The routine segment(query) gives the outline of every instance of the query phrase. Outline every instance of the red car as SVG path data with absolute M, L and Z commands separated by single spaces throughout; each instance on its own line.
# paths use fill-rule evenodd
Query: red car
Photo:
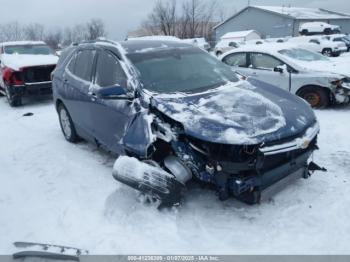
M 0 43 L 0 94 L 6 95 L 8 101 L 11 106 L 20 106 L 22 103 L 22 97 L 26 95 L 36 95 L 51 94 L 52 92 L 51 79 L 51 74 L 55 67 L 58 61 L 58 58 L 53 50 L 43 42 L 40 41 L 32 42 L 17 41 L 19 42 L 10 42 Z

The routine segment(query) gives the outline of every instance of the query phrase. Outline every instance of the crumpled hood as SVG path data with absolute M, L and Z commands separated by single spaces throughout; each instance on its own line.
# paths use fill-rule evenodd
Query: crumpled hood
M 161 94 L 153 96 L 153 105 L 160 111 L 169 117 L 183 125 L 186 133 L 191 136 L 205 141 L 226 144 L 250 145 L 273 141 L 294 136 L 303 132 L 317 120 L 310 106 L 299 98 L 281 89 L 260 81 L 249 79 L 249 81 L 240 81 L 236 83 L 230 83 L 216 89 L 201 93 L 191 94 Z
M 58 61 L 58 57 L 54 55 L 29 55 L 9 54 L 4 54 L 2 57 L 2 61 L 5 66 L 14 70 L 20 70 L 20 68 L 27 67 L 46 65 L 56 65 Z

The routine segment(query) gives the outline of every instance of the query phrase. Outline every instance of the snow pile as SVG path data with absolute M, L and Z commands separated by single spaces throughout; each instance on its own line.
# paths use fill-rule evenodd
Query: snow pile
M 188 102 L 186 101 L 191 95 L 181 95 L 175 98 L 171 94 L 168 99 L 166 94 L 161 95 L 163 104 L 160 104 L 158 109 L 172 118 L 182 123 L 186 129 L 200 131 L 203 137 L 210 137 L 216 142 L 234 144 L 254 144 L 259 142 L 255 137 L 271 133 L 285 126 L 286 122 L 281 108 L 270 100 L 252 90 L 253 86 L 245 81 L 240 81 L 236 83 L 229 83 L 211 92 L 195 101 Z M 194 97 L 200 97 L 202 94 L 195 94 Z M 217 129 L 218 125 L 222 128 Z
M 0 150 L 0 254 L 10 254 L 14 251 L 12 243 L 16 241 L 40 242 L 80 247 L 89 250 L 91 255 L 104 254 L 286 254 L 350 254 L 350 208 L 350 181 L 349 177 L 350 161 L 349 117 L 350 107 L 338 107 L 315 111 L 321 126 L 319 141 L 320 150 L 314 155 L 314 161 L 328 169 L 327 173 L 316 172 L 309 180 L 298 180 L 288 186 L 281 192 L 260 205 L 248 206 L 233 199 L 221 203 L 213 191 L 197 187 L 191 188 L 186 194 L 183 206 L 171 211 L 159 211 L 136 200 L 137 194 L 134 190 L 115 181 L 112 176 L 111 172 L 115 158 L 87 143 L 71 144 L 65 141 L 60 129 L 56 112 L 52 102 L 33 101 L 20 108 L 10 108 L 4 97 L 0 97 L 0 128 L 1 145 Z M 32 117 L 22 117 L 23 113 L 34 112 Z

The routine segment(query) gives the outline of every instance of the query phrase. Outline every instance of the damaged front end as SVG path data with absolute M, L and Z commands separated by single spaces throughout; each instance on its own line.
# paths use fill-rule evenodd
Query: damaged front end
M 308 178 L 311 172 L 321 169 L 314 162 L 309 163 L 310 156 L 317 147 L 317 135 L 319 131 L 319 126 L 317 122 L 306 130 L 304 134 L 288 139 L 280 140 L 276 143 L 272 143 L 252 145 L 234 145 L 215 143 L 204 141 L 186 134 L 181 124 L 155 109 L 151 109 L 152 117 L 148 115 L 134 122 L 135 127 L 128 132 L 146 132 L 137 121 L 145 121 L 148 125 L 147 134 L 142 135 L 148 142 L 141 143 L 131 139 L 136 136 L 130 135 L 130 140 L 124 139 L 128 156 L 118 158 L 114 166 L 113 175 L 115 179 L 140 191 L 161 200 L 163 204 L 168 205 L 179 204 L 187 183 L 194 177 L 201 182 L 213 185 L 218 193 L 219 200 L 225 200 L 232 196 L 248 204 L 254 204 L 259 202 L 267 195 L 271 194 L 296 177 Z M 133 146 L 127 141 L 133 141 Z

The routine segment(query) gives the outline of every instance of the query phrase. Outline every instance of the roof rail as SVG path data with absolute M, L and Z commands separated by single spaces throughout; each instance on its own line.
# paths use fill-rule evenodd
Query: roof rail
M 83 44 L 91 44 L 99 42 L 109 43 L 111 44 L 115 44 L 115 41 L 109 40 L 105 38 L 98 38 L 94 40 L 84 40 L 80 42 L 76 42 L 72 43 L 73 46 L 77 46 Z

